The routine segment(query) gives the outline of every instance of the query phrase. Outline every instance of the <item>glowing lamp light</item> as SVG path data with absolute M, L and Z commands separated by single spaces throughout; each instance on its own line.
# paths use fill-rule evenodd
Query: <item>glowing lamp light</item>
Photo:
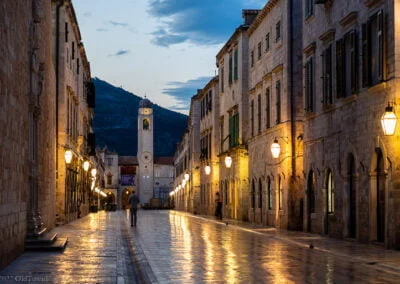
M 271 146 L 271 153 L 273 158 L 278 158 L 280 154 L 280 149 L 281 151 L 280 145 L 279 145 L 277 140 L 276 137 L 272 145 Z
M 393 110 L 393 107 L 389 105 L 385 108 L 385 113 L 383 114 L 381 118 L 381 122 L 383 130 L 385 136 L 390 136 L 394 135 L 395 130 L 397 122 L 397 117 Z
M 85 160 L 83 164 L 83 168 L 86 173 L 89 169 L 90 165 L 89 161 Z
M 94 167 L 91 171 L 91 173 L 92 177 L 96 177 L 97 171 L 96 167 L 95 169 Z
M 211 171 L 211 167 L 208 165 L 206 165 L 204 169 L 206 175 L 210 175 Z
M 184 177 L 186 181 L 188 181 L 190 176 L 189 175 L 188 173 L 185 173 Z
M 72 160 L 73 156 L 73 152 L 70 150 L 66 150 L 64 154 L 64 156 L 66 164 L 70 164 Z
M 232 164 L 232 157 L 228 156 L 225 157 L 225 162 L 226 168 L 231 168 Z

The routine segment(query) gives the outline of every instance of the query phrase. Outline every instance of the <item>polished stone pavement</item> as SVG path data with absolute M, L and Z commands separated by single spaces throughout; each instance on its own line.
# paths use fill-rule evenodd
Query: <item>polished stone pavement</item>
M 61 236 L 68 236 L 69 242 L 64 252 L 26 252 L 0 272 L 0 283 L 30 282 L 69 283 L 400 283 L 400 251 L 386 250 L 381 247 L 364 245 L 349 241 L 336 240 L 306 233 L 281 231 L 232 220 L 217 221 L 205 216 L 198 216 L 176 211 L 151 211 L 139 210 L 138 215 L 139 220 L 137 228 L 129 227 L 127 211 L 92 213 L 81 219 L 55 229 Z

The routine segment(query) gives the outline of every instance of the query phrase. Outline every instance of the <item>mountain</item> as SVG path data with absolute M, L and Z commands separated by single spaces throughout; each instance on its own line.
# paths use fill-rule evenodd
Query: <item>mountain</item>
M 112 85 L 98 78 L 93 78 L 92 80 L 95 86 L 96 94 L 96 105 L 94 111 L 94 117 L 93 126 L 96 137 L 96 147 L 102 147 L 106 146 L 110 150 L 116 151 L 120 155 L 137 156 L 137 119 L 139 102 L 143 99 L 123 89 Z M 180 142 L 184 132 L 187 127 L 187 116 L 161 107 L 153 103 L 154 125 L 154 146 L 155 156 L 173 156 L 178 142 Z

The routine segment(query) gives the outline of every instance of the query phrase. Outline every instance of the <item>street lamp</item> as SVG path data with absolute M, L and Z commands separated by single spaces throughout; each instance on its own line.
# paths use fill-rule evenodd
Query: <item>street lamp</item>
M 83 168 L 86 173 L 89 169 L 90 165 L 89 161 L 85 160 L 83 164 Z
M 72 160 L 73 156 L 73 152 L 72 151 L 68 149 L 68 150 L 65 151 L 64 156 L 66 164 L 70 164 Z
M 188 173 L 185 173 L 184 177 L 186 181 L 188 181 L 190 176 L 189 175 Z
M 277 158 L 279 157 L 281 148 L 279 144 L 278 145 L 278 141 L 276 137 L 272 145 L 271 146 L 271 153 L 273 158 Z
M 381 119 L 381 123 L 383 130 L 385 136 L 390 136 L 394 135 L 395 130 L 397 122 L 397 117 L 393 110 L 393 105 L 392 107 L 389 103 L 388 105 L 385 109 L 385 113 L 382 115 Z
M 228 156 L 225 157 L 225 162 L 226 168 L 231 168 L 232 164 L 232 157 Z
M 210 175 L 211 171 L 211 169 L 210 165 L 207 164 L 204 169 L 206 175 Z
M 91 171 L 91 174 L 93 178 L 95 178 L 97 173 L 97 169 L 95 168 L 94 167 Z

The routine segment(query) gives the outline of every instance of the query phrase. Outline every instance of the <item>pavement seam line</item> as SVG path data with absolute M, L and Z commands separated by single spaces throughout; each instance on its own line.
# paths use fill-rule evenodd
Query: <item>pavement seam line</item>
M 129 227 L 128 222 L 124 216 L 121 219 L 122 224 L 123 222 L 125 228 L 124 232 L 124 236 L 127 240 L 127 244 L 130 250 L 130 254 L 133 265 L 134 264 L 137 275 L 136 275 L 139 279 L 138 283 L 158 283 L 157 279 L 154 274 L 140 245 L 138 242 L 134 242 L 134 237 L 136 241 L 137 239 L 136 237 L 129 233 Z M 140 254 L 143 257 L 139 257 Z

